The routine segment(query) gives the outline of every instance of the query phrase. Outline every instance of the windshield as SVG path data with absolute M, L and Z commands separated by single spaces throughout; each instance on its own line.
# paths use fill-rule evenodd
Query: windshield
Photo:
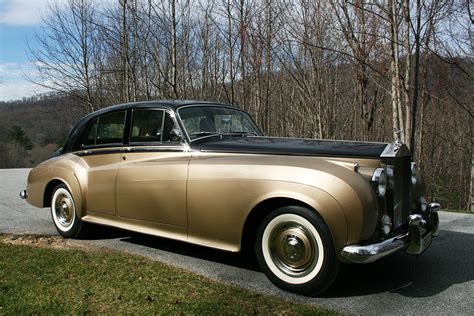
M 206 136 L 218 134 L 232 134 L 253 135 L 258 136 L 262 135 L 260 131 L 251 118 L 246 112 L 236 109 L 226 107 L 214 106 L 191 106 L 179 109 L 178 112 L 180 118 L 191 141 L 192 140 Z

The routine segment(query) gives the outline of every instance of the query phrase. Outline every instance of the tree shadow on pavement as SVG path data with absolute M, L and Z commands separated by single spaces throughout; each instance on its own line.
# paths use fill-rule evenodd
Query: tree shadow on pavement
M 434 239 L 431 247 L 419 257 L 407 255 L 402 252 L 376 262 L 364 265 L 352 264 L 343 264 L 334 283 L 322 296 L 327 297 L 343 297 L 360 296 L 384 292 L 393 292 L 408 297 L 429 297 L 440 293 L 453 285 L 468 282 L 474 280 L 474 234 L 470 234 L 448 231 L 441 231 L 439 236 Z

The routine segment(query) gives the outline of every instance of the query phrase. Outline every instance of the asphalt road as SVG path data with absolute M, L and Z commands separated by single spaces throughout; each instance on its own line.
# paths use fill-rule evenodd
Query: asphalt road
M 210 277 L 211 279 L 249 289 L 264 294 L 269 294 L 292 300 L 321 306 L 345 313 L 370 315 L 393 314 L 439 315 L 443 314 L 466 315 L 474 315 L 474 215 L 440 212 L 441 231 L 440 236 L 434 239 L 432 246 L 419 258 L 401 253 L 374 263 L 365 265 L 343 265 L 335 282 L 323 296 L 315 298 L 307 298 L 282 291 L 273 286 L 260 271 L 254 259 L 237 254 L 224 252 L 188 244 L 126 231 L 98 226 L 90 239 L 72 242 L 91 244 L 95 246 L 115 249 L 141 255 Z M 0 173 L 0 233 L 57 234 L 50 217 L 49 210 L 34 208 L 19 198 L 18 194 L 21 189 L 25 188 L 28 169 L 2 169 Z

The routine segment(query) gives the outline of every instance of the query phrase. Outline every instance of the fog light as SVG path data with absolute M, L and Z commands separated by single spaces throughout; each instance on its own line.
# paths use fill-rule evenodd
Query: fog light
M 381 219 L 382 225 L 382 229 L 384 234 L 387 235 L 391 232 L 392 224 L 391 220 L 389 216 L 385 214 L 386 215 L 383 215 Z

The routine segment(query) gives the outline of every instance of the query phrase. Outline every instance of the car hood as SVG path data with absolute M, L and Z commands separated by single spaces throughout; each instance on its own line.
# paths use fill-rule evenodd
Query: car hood
M 220 138 L 214 137 L 199 140 L 191 144 L 191 147 L 196 150 L 207 152 L 241 153 L 256 154 L 288 155 L 311 156 L 332 156 L 355 157 L 379 158 L 387 145 L 386 143 L 347 141 L 324 140 L 289 138 L 261 137 L 246 136 L 242 137 L 238 136 L 221 136 Z

